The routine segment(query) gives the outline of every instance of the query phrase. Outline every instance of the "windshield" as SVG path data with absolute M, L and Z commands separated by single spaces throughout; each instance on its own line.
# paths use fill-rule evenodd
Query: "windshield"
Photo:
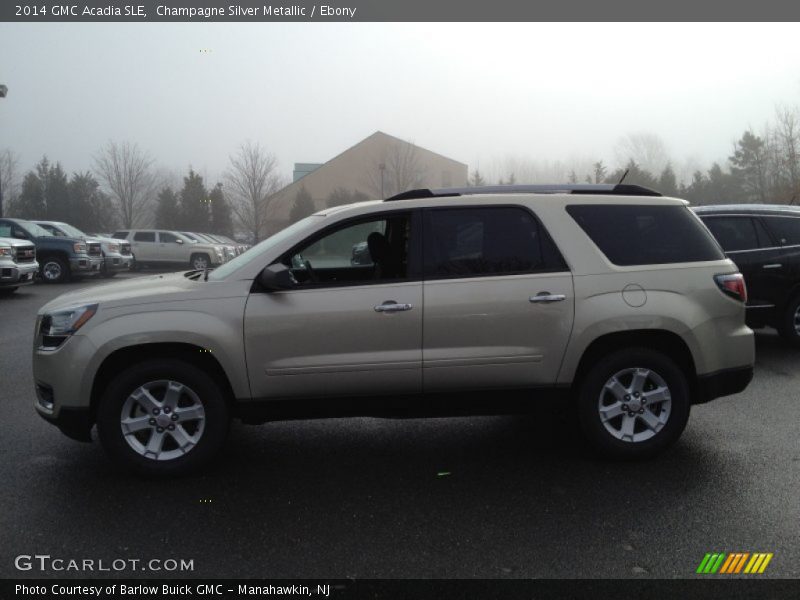
M 19 226 L 31 235 L 38 237 L 54 237 L 53 233 L 34 223 L 30 222 L 18 222 Z
M 73 237 L 81 238 L 86 236 L 86 234 L 78 229 L 66 223 L 56 223 L 57 228 L 63 232 L 66 236 Z
M 223 279 L 233 272 L 250 263 L 261 259 L 264 254 L 269 252 L 273 248 L 294 235 L 310 226 L 321 218 L 325 218 L 321 215 L 312 215 L 301 220 L 278 232 L 259 243 L 251 249 L 212 271 L 209 275 L 209 280 L 219 280 Z

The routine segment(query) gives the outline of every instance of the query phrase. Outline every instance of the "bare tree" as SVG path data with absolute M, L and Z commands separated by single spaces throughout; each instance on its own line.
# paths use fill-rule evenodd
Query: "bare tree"
M 623 165 L 632 160 L 642 169 L 653 174 L 661 173 L 670 161 L 669 154 L 663 141 L 658 135 L 650 133 L 632 133 L 619 139 L 614 149 L 616 160 L 619 165 Z
M 777 108 L 776 116 L 775 140 L 781 174 L 786 183 L 789 201 L 797 197 L 800 192 L 800 126 L 797 109 Z
M 8 209 L 11 205 L 16 197 L 18 185 L 17 176 L 18 156 L 11 151 L 7 149 L 0 152 L 0 218 L 10 211 Z
M 367 167 L 366 178 L 370 191 L 375 197 L 384 198 L 412 189 L 421 187 L 426 176 L 426 170 L 421 161 L 418 147 L 412 143 L 399 140 L 392 140 L 391 144 Z
M 134 143 L 109 141 L 94 158 L 94 171 L 115 203 L 123 227 L 130 228 L 135 227 L 148 220 L 147 210 L 156 195 L 157 183 L 153 170 L 153 159 Z
M 229 156 L 230 166 L 225 174 L 226 190 L 231 200 L 231 207 L 239 226 L 251 233 L 255 244 L 262 239 L 269 218 L 268 211 L 274 194 L 283 186 L 283 182 L 277 171 L 277 159 L 258 144 L 249 141 L 242 144 L 236 153 Z

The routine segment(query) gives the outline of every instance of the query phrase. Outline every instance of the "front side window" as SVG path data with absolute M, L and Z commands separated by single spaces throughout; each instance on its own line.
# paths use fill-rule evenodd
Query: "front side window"
M 291 269 L 300 286 L 315 285 L 343 285 L 403 280 L 409 277 L 410 214 L 403 213 L 376 219 L 364 220 L 342 226 L 313 239 L 285 256 L 281 262 Z
M 490 276 L 567 270 L 563 259 L 548 235 L 530 212 L 519 207 L 482 207 L 476 208 L 432 209 L 426 210 L 424 259 L 426 277 L 434 278 Z
M 781 245 L 800 245 L 800 217 L 772 217 L 765 220 L 769 228 L 770 228 Z
M 175 235 L 171 233 L 167 232 L 159 232 L 159 239 L 161 243 L 177 243 L 179 238 Z
M 116 239 L 127 239 L 128 235 L 128 231 L 119 231 L 114 233 L 112 237 Z
M 704 217 L 703 221 L 726 252 L 751 250 L 764 247 L 753 219 L 749 217 L 732 217 Z
M 688 208 L 682 205 L 584 204 L 567 206 L 566 210 L 608 259 L 614 265 L 625 266 L 710 261 L 721 260 L 725 258 L 713 237 Z
M 139 231 L 134 234 L 134 241 L 139 242 L 155 242 L 155 232 Z

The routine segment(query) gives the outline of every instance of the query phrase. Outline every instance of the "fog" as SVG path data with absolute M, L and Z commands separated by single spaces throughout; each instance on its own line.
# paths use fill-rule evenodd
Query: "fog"
M 107 140 L 131 140 L 150 153 L 161 167 L 183 173 L 189 165 L 213 179 L 224 170 L 228 156 L 244 139 L 257 141 L 278 158 L 281 171 L 289 178 L 293 162 L 323 162 L 379 129 L 488 172 L 504 160 L 562 161 L 583 164 L 603 158 L 609 166 L 619 166 L 614 149 L 622 135 L 645 132 L 660 136 L 675 164 L 698 168 L 731 155 L 733 142 L 750 126 L 757 131 L 773 117 L 776 106 L 800 104 L 800 54 L 796 51 L 797 24 L 236 24 L 5 24 L 0 25 L 0 81 L 9 87 L 8 97 L 0 102 L 0 148 L 14 151 L 24 172 L 45 154 L 70 172 L 92 167 L 92 156 Z

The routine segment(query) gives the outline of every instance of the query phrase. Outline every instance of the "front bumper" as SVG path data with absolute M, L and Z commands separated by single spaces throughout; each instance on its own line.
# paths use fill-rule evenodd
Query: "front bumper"
M 72 273 L 99 273 L 103 262 L 103 258 L 85 255 L 81 255 L 70 258 L 70 267 Z
M 18 263 L 11 263 L 11 266 L 0 265 L 0 288 L 9 287 L 15 287 L 32 284 L 35 280 L 35 276 L 39 268 L 38 262 L 20 264 Z
M 748 385 L 753 377 L 754 369 L 752 365 L 727 369 L 708 374 L 698 376 L 697 384 L 697 388 L 693 403 L 698 404 L 708 402 L 717 398 L 742 392 Z
M 92 418 L 90 398 L 91 394 L 91 378 L 86 373 L 92 357 L 96 355 L 96 347 L 86 338 L 78 334 L 71 336 L 59 348 L 52 350 L 45 350 L 38 347 L 40 337 L 38 333 L 39 319 L 37 319 L 36 347 L 33 352 L 33 374 L 36 396 L 34 404 L 36 411 L 47 421 L 57 426 L 67 435 L 78 440 L 89 441 Z
M 132 261 L 132 256 L 126 256 L 118 254 L 106 254 L 104 258 L 104 269 L 108 272 L 113 272 L 126 271 L 130 269 Z

